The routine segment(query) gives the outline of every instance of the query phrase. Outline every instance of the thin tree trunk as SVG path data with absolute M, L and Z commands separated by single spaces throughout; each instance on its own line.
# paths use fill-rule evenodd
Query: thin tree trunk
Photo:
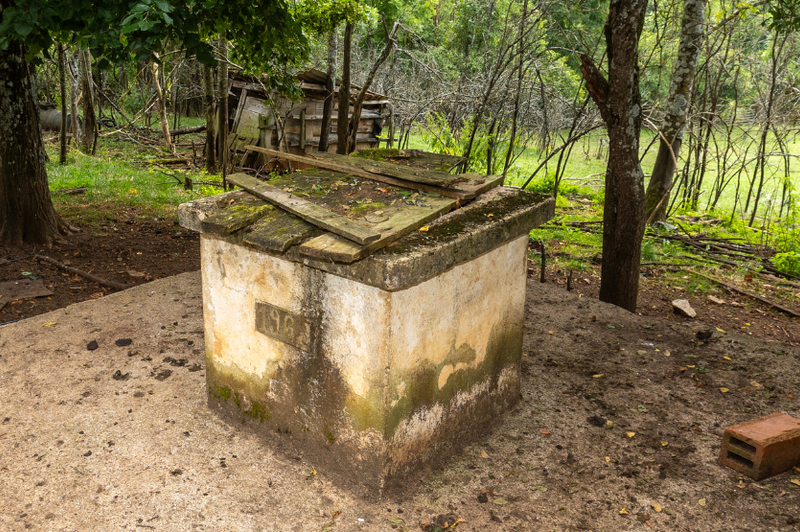
M 681 25 L 681 35 L 676 64 L 673 72 L 667 104 L 667 112 L 664 118 L 658 152 L 646 194 L 646 207 L 648 223 L 665 220 L 667 216 L 667 208 L 675 170 L 675 162 L 680 152 L 684 128 L 689 107 L 698 60 L 703 43 L 706 0 L 684 0 L 684 10 Z
M 607 126 L 609 139 L 609 154 L 605 182 L 605 198 L 603 220 L 603 254 L 601 270 L 600 300 L 617 305 L 632 312 L 636 310 L 641 252 L 641 244 L 645 228 L 644 177 L 639 161 L 639 140 L 642 116 L 638 68 L 638 47 L 648 0 L 610 0 L 609 15 L 604 27 L 609 67 L 609 81 L 605 79 L 587 55 L 581 57 L 581 71 L 587 83 L 587 87 Z
M 153 73 L 153 79 L 157 102 L 159 109 L 160 121 L 164 138 L 164 142 L 165 148 L 169 151 L 173 151 L 169 125 L 164 97 L 159 77 L 159 65 L 157 61 L 153 61 L 152 69 Z M 157 60 L 158 58 L 158 54 L 154 54 Z
M 766 146 L 768 133 L 771 125 L 775 93 L 777 80 L 778 60 L 783 51 L 783 47 L 786 41 L 785 35 L 778 50 L 776 50 L 779 34 L 775 33 L 770 53 L 771 57 L 771 74 L 766 112 L 765 123 L 762 130 L 759 147 L 758 160 L 758 166 L 756 170 L 760 175 L 759 184 L 754 199 L 753 209 L 749 221 L 749 226 L 752 227 L 754 223 L 760 200 L 764 182 L 766 161 Z
M 91 56 L 88 50 L 79 50 L 80 79 L 81 89 L 83 95 L 82 99 L 83 115 L 83 123 L 81 141 L 83 149 L 94 154 L 95 142 L 97 131 L 97 121 L 95 111 L 94 95 L 94 90 L 91 67 Z
M 387 38 L 387 42 L 379 57 L 373 65 L 362 88 L 358 93 L 354 102 L 352 118 L 350 119 L 349 130 L 348 153 L 352 152 L 356 147 L 358 127 L 362 108 L 366 93 L 371 85 L 378 70 L 386 60 L 394 47 L 396 33 L 399 27 L 399 22 L 396 22 Z
M 326 87 L 326 97 L 324 102 L 319 145 L 318 150 L 322 152 L 327 152 L 330 140 L 330 132 L 332 121 L 335 87 L 335 73 L 337 49 L 337 30 L 334 28 L 330 33 L 328 37 L 327 56 Z
M 218 139 L 218 159 L 221 166 L 223 189 L 227 190 L 228 139 L 228 130 L 229 126 L 228 121 L 229 112 L 228 107 L 228 50 L 227 41 L 223 38 L 220 42 L 220 52 L 221 58 L 219 63 L 218 96 L 218 111 L 219 123 L 217 139 Z
M 349 122 L 350 92 L 351 50 L 353 27 L 353 23 L 346 22 L 343 47 L 343 58 L 342 75 L 339 88 L 338 99 L 337 140 L 337 153 L 345 155 L 349 153 L 348 145 L 349 135 Z
M 71 87 L 70 94 L 70 113 L 72 117 L 71 124 L 71 129 L 72 137 L 77 146 L 81 122 L 78 112 L 79 80 L 78 56 L 80 52 L 76 50 L 73 58 L 70 64 Z
M 49 248 L 61 235 L 69 234 L 69 227 L 56 213 L 50 198 L 45 163 L 45 152 L 38 115 L 38 106 L 34 77 L 34 67 L 25 61 L 25 57 L 30 51 L 27 45 L 12 40 L 6 49 L 0 49 L 0 245 L 41 244 Z M 1 0 L 0 5 L 0 15 L 12 3 L 7 0 Z
M 210 67 L 203 65 L 204 93 L 206 120 L 206 168 L 209 173 L 215 173 L 217 164 L 215 140 L 215 106 L 213 78 L 212 71 Z
M 67 119 L 68 113 L 68 104 L 66 88 L 66 61 L 64 45 L 60 43 L 57 45 L 58 55 L 59 84 L 61 103 L 61 114 L 60 148 L 59 161 L 59 165 L 65 165 L 67 161 L 67 139 L 68 133 L 67 129 L 68 125 Z
M 514 146 L 516 139 L 521 98 L 524 75 L 524 54 L 520 52 L 517 68 L 517 80 L 510 136 L 502 174 L 505 179 L 512 160 L 512 156 L 514 152 Z M 524 36 L 525 25 L 527 21 L 528 9 L 528 0 L 524 0 L 523 7 L 523 11 L 520 20 L 518 35 L 519 46 L 522 51 L 526 48 Z

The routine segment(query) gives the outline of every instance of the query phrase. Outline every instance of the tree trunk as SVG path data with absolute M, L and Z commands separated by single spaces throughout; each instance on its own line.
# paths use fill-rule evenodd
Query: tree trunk
M 603 239 L 603 256 L 601 270 L 600 300 L 617 305 L 632 312 L 636 309 L 642 241 L 645 225 L 645 214 L 643 174 L 639 161 L 639 139 L 642 117 L 638 70 L 638 46 L 648 0 L 610 0 L 608 19 L 604 28 L 609 68 L 609 81 L 605 79 L 587 55 L 581 57 L 581 71 L 587 83 L 587 87 L 607 126 L 609 141 L 609 156 L 606 170 Z
M 326 86 L 326 97 L 324 103 L 320 137 L 318 151 L 324 152 L 328 151 L 333 110 L 335 87 L 335 73 L 337 49 L 337 30 L 334 28 L 330 33 L 328 38 L 327 57 Z
M 60 149 L 59 162 L 60 165 L 65 165 L 67 161 L 67 137 L 68 133 L 67 128 L 68 103 L 66 89 L 66 61 L 64 45 L 60 43 L 57 45 L 58 55 L 59 84 L 61 103 L 61 113 Z
M 18 42 L 11 42 L 6 50 L 0 50 L 0 245 L 41 244 L 49 248 L 60 235 L 68 233 L 69 227 L 56 213 L 50 198 L 45 163 L 45 154 L 38 114 L 38 104 L 34 82 L 34 68 L 24 60 L 30 48 Z M 4 9 L 9 5 L 4 0 L 0 5 Z
M 229 116 L 228 101 L 228 51 L 227 42 L 223 38 L 220 42 L 220 52 L 221 58 L 219 62 L 218 97 L 218 119 L 219 119 L 217 140 L 218 148 L 218 160 L 221 168 L 223 189 L 227 191 L 227 183 L 228 141 Z
M 76 50 L 71 61 L 70 66 L 71 87 L 70 88 L 70 113 L 73 118 L 71 121 L 71 129 L 72 137 L 77 146 L 81 122 L 78 112 L 79 80 L 79 74 L 78 61 L 79 50 Z
M 88 50 L 79 50 L 80 78 L 82 96 L 83 123 L 81 141 L 83 149 L 94 154 L 96 144 L 97 122 L 95 111 L 93 81 L 91 67 L 91 57 Z
M 337 153 L 345 155 L 349 153 L 348 138 L 349 140 L 349 119 L 348 119 L 350 103 L 350 81 L 351 59 L 351 50 L 353 27 L 353 23 L 347 22 L 345 27 L 345 31 L 343 47 L 343 58 L 342 77 L 340 83 L 338 98 L 337 141 Z
M 173 151 L 166 106 L 162 89 L 159 77 L 159 66 L 158 62 L 154 61 L 152 66 L 154 87 L 156 95 L 157 104 L 159 108 L 160 121 L 164 138 L 165 148 L 169 151 Z M 158 58 L 157 54 L 154 55 Z
M 681 25 L 681 34 L 678 54 L 670 86 L 670 90 L 666 106 L 667 112 L 664 118 L 658 152 L 646 194 L 646 210 L 648 223 L 666 220 L 670 194 L 673 184 L 673 178 L 680 149 L 700 53 L 704 38 L 704 17 L 707 0 L 684 0 L 684 10 Z
M 204 98 L 206 118 L 206 168 L 209 173 L 215 173 L 217 164 L 215 142 L 215 107 L 214 88 L 212 71 L 210 67 L 203 65 L 204 91 Z

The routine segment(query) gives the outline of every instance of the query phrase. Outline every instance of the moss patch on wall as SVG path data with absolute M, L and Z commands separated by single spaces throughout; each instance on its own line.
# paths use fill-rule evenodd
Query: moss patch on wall
M 405 383 L 406 388 L 396 404 L 388 412 L 384 434 L 387 439 L 391 439 L 398 426 L 404 421 L 409 419 L 418 411 L 439 404 L 447 408 L 459 392 L 470 390 L 477 384 L 488 382 L 490 394 L 498 389 L 499 378 L 504 368 L 519 364 L 521 359 L 523 331 L 521 323 L 510 327 L 502 321 L 492 328 L 484 361 L 473 369 L 461 369 L 452 373 L 443 387 L 439 389 L 439 377 L 444 367 L 451 365 L 455 368 L 458 363 L 473 363 L 476 357 L 475 351 L 466 344 L 453 349 L 441 363 L 435 365 L 429 362 L 419 364 L 407 372 L 399 372 L 390 376 L 390 389 L 396 389 L 401 382 Z

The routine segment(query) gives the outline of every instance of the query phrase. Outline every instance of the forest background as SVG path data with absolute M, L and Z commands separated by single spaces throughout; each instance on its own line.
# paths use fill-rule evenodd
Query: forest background
M 217 193 L 238 160 L 224 149 L 224 126 L 174 142 L 169 132 L 218 121 L 225 109 L 220 104 L 228 68 L 269 75 L 267 84 L 292 93 L 291 74 L 312 67 L 350 77 L 358 86 L 374 73 L 369 89 L 387 96 L 393 106 L 393 146 L 464 156 L 468 170 L 506 176 L 506 184 L 554 194 L 560 209 L 554 223 L 534 234 L 541 255 L 548 246 L 566 282 L 600 262 L 600 224 L 606 191 L 605 180 L 610 144 L 602 114 L 581 70 L 587 63 L 607 72 L 607 43 L 603 36 L 610 2 L 601 0 L 557 1 L 511 0 L 343 1 L 265 2 L 278 12 L 242 20 L 210 10 L 194 21 L 207 29 L 193 34 L 177 22 L 176 3 L 149 0 L 129 3 L 129 14 L 111 37 L 89 32 L 95 22 L 70 13 L 72 24 L 34 23 L 36 2 L 5 2 L 0 34 L 29 40 L 28 58 L 36 64 L 36 97 L 83 119 L 66 125 L 75 141 L 59 160 L 55 136 L 50 134 L 48 178 L 51 191 L 85 189 L 78 195 L 52 195 L 57 211 L 75 225 L 102 223 L 122 207 L 138 208 L 144 216 L 173 217 L 176 204 L 198 196 Z M 668 272 L 698 263 L 730 269 L 723 276 L 745 279 L 766 272 L 791 288 L 800 277 L 798 178 L 800 100 L 798 18 L 793 3 L 779 0 L 687 2 L 648 2 L 643 18 L 638 53 L 638 84 L 641 95 L 641 136 L 638 150 L 645 187 L 657 168 L 660 144 L 666 144 L 675 175 L 653 202 L 664 212 L 657 216 L 651 204 L 646 219 L 650 226 L 642 244 L 642 259 Z M 693 21 L 685 15 L 689 4 L 703 6 L 694 16 L 695 65 L 682 59 L 681 34 Z M 695 72 L 676 108 L 675 75 L 688 68 Z M 185 166 L 167 168 L 163 161 L 176 152 Z M 688 285 L 708 291 L 708 281 L 696 276 Z M 792 291 L 769 295 L 777 301 L 797 299 Z M 676 132 L 667 127 L 676 114 L 683 117 Z M 391 54 L 376 72 L 381 54 L 388 48 Z M 774 287 L 750 287 L 763 296 Z M 239 31 L 249 24 L 260 31 Z

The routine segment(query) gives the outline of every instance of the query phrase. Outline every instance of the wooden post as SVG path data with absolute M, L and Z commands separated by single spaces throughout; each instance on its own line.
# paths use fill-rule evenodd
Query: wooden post
M 258 121 L 259 137 L 258 146 L 265 148 L 271 148 L 268 136 L 272 130 L 268 128 L 268 124 L 269 120 L 267 116 L 258 114 Z M 269 161 L 268 156 L 259 152 L 257 164 L 262 168 L 267 166 Z
M 300 113 L 300 122 L 299 145 L 301 150 L 305 152 L 306 142 L 306 110 L 307 109 L 303 108 Z
M 246 88 L 243 88 L 240 94 L 239 100 L 237 106 L 234 116 L 233 125 L 231 131 L 232 133 L 236 133 L 238 129 L 239 124 L 247 96 L 248 92 Z
M 393 108 L 390 108 L 389 117 L 389 122 L 388 127 L 389 131 L 388 144 L 388 148 L 393 148 L 394 132 L 394 113 Z

